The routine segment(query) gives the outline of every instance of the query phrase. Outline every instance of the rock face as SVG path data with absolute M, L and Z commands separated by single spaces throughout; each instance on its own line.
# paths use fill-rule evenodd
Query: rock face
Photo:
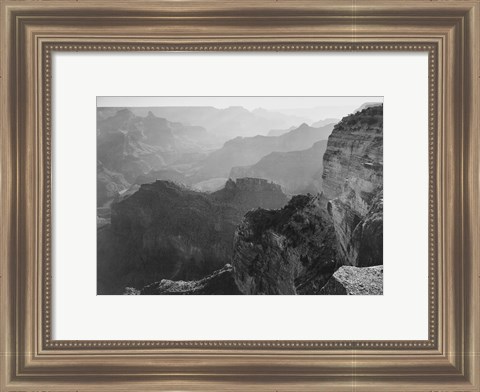
M 328 211 L 332 217 L 339 245 L 340 259 L 341 264 L 360 266 L 383 264 L 383 105 L 369 107 L 344 118 L 335 127 L 329 139 L 326 151 L 323 158 L 323 189 L 325 197 L 330 200 L 328 204 Z
M 362 268 L 350 266 L 343 266 L 338 269 L 328 281 L 326 285 L 319 292 L 320 295 L 383 295 L 383 265 L 379 266 L 367 267 Z
M 342 267 L 333 280 L 329 278 L 342 265 L 365 267 L 383 264 L 383 106 L 373 106 L 346 117 L 336 125 L 329 139 L 323 159 L 323 194 L 317 196 L 305 195 L 294 197 L 285 208 L 277 211 L 257 210 L 247 213 L 235 234 L 233 261 L 235 279 L 241 292 L 245 294 L 330 294 L 342 291 L 339 287 L 344 284 L 344 292 L 352 294 L 363 292 L 361 288 L 371 278 L 376 281 L 369 286 L 372 293 L 378 293 L 381 282 L 380 268 L 372 269 Z M 343 283 L 347 272 L 350 283 Z M 326 289 L 322 289 L 328 280 L 330 285 Z
M 287 197 L 282 192 L 279 186 L 260 179 L 240 179 L 235 182 L 231 180 L 227 182 L 225 188 L 210 194 L 193 191 L 168 181 L 157 181 L 151 184 L 144 184 L 139 187 L 138 191 L 113 204 L 111 210 L 111 225 L 103 228 L 98 233 L 97 261 L 98 293 L 109 294 L 121 293 L 126 286 L 141 287 L 150 282 L 163 279 L 182 280 L 197 280 L 224 266 L 232 257 L 233 240 L 235 229 L 246 212 L 256 207 L 279 208 L 286 203 Z
M 224 188 L 210 194 L 210 199 L 219 203 L 232 205 L 237 207 L 243 213 L 255 208 L 265 208 L 274 209 L 282 207 L 286 204 L 288 200 L 287 196 L 283 193 L 280 186 L 264 179 L 254 178 L 239 178 L 235 180 L 229 179 L 225 184 Z
M 164 279 L 158 282 L 153 283 L 146 286 L 142 289 L 135 292 L 138 295 L 240 295 L 241 293 L 238 288 L 232 275 L 232 268 L 230 264 L 227 264 L 221 269 L 214 272 L 210 275 L 198 281 L 175 281 Z M 130 294 L 132 290 L 126 290 L 125 294 Z
M 292 198 L 290 202 L 281 210 L 270 210 L 258 209 L 247 213 L 235 234 L 233 261 L 234 274 L 237 285 L 243 294 L 316 294 L 335 271 L 337 254 L 334 228 L 326 212 L 324 201 L 318 196 L 300 195 Z
M 270 136 L 238 137 L 225 143 L 222 148 L 212 153 L 202 162 L 194 176 L 195 181 L 199 182 L 210 178 L 228 177 L 232 168 L 239 166 L 248 166 L 256 163 L 264 157 L 273 152 L 283 152 L 304 150 L 309 148 L 318 141 L 327 139 L 333 128 L 333 124 L 329 124 L 321 128 L 315 128 L 311 127 L 306 124 L 302 124 L 301 126 L 280 136 Z
M 322 188 L 321 184 L 322 180 L 321 175 L 323 171 L 322 159 L 327 147 L 327 140 L 322 140 L 314 144 L 311 148 L 299 151 L 283 152 L 274 152 L 266 156 L 255 164 L 250 166 L 233 167 L 230 173 L 230 178 L 253 177 L 267 179 L 280 185 L 285 192 L 289 194 L 304 194 L 309 192 L 314 193 L 321 192 Z

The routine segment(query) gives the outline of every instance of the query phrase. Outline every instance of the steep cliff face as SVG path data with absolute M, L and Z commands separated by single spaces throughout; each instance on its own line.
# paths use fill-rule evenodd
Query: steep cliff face
M 335 270 L 336 262 L 336 246 L 334 229 L 326 212 L 324 201 L 319 196 L 303 195 L 292 197 L 290 202 L 281 210 L 269 210 L 259 209 L 248 212 L 235 233 L 233 261 L 234 274 L 237 285 L 243 294 L 316 294 Z
M 361 267 L 383 264 L 383 133 L 382 106 L 367 108 L 355 114 L 346 117 L 336 125 L 329 139 L 323 161 L 323 194 L 315 197 L 310 195 L 295 196 L 282 210 L 270 211 L 259 209 L 247 213 L 235 234 L 233 261 L 234 276 L 240 291 L 245 294 L 329 294 L 321 290 L 336 270 L 344 264 Z M 338 270 L 337 281 L 348 271 L 349 281 L 346 293 L 362 293 L 361 281 L 352 277 L 360 268 Z M 330 291 L 340 290 L 336 284 Z M 375 271 L 375 278 L 382 279 Z M 378 293 L 378 289 L 372 289 L 372 293 Z
M 330 200 L 353 191 L 356 195 L 349 195 L 353 198 L 349 201 L 356 210 L 365 214 L 369 207 L 374 192 L 383 185 L 383 106 L 375 106 L 364 110 L 356 114 L 349 115 L 336 124 L 328 140 L 327 148 L 323 157 L 323 187 L 325 196 Z
M 287 199 L 278 186 L 258 179 L 245 179 L 237 182 L 230 181 L 223 190 L 210 194 L 193 191 L 168 181 L 157 181 L 151 184 L 142 184 L 137 192 L 112 205 L 111 214 L 111 225 L 102 229 L 98 234 L 99 238 L 97 251 L 98 265 L 98 291 L 105 294 L 122 292 L 125 286 L 141 287 L 148 283 L 162 279 L 183 280 L 194 280 L 202 278 L 225 265 L 231 259 L 234 231 L 246 212 L 257 207 L 278 208 L 285 204 Z
M 341 264 L 360 265 L 374 265 L 383 263 L 383 105 L 369 107 L 344 118 L 335 127 L 329 138 L 327 148 L 323 158 L 323 189 L 325 197 L 330 200 L 328 204 L 328 210 L 332 218 L 339 246 Z

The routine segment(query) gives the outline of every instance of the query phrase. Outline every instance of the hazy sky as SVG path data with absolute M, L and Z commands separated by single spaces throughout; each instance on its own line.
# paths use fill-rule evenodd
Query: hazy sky
M 218 108 L 226 108 L 232 106 L 241 106 L 249 110 L 260 108 L 269 110 L 294 112 L 298 111 L 303 113 L 306 109 L 319 108 L 323 108 L 322 112 L 325 117 L 340 117 L 356 109 L 366 102 L 383 102 L 383 97 L 364 96 L 360 97 L 326 97 L 324 96 L 314 97 L 212 97 L 207 97 L 97 97 L 97 107 L 147 107 L 170 106 L 212 106 Z

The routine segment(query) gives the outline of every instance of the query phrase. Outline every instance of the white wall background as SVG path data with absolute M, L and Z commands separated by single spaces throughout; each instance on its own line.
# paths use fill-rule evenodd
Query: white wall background
M 428 339 L 428 300 L 427 268 L 428 264 L 428 61 L 426 53 L 374 53 L 197 53 L 56 53 L 53 57 L 53 143 L 53 339 L 147 339 L 170 340 L 213 339 L 348 339 Z M 373 296 L 96 296 L 96 96 L 202 96 L 384 96 L 384 296 Z

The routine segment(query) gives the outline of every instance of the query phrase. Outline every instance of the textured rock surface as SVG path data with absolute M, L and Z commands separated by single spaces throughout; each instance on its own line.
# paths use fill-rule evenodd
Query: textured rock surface
M 336 244 L 334 230 L 325 208 L 324 201 L 319 196 L 303 195 L 296 196 L 281 210 L 270 210 L 258 209 L 247 213 L 235 234 L 233 262 L 234 274 L 238 287 L 243 294 L 316 294 L 335 270 L 336 250 Z
M 314 193 L 320 192 L 322 179 L 321 174 L 323 170 L 322 163 L 322 158 L 326 150 L 327 145 L 327 141 L 323 140 L 315 143 L 311 148 L 305 150 L 286 152 L 274 152 L 266 156 L 255 164 L 250 166 L 233 167 L 230 173 L 230 178 L 253 177 L 266 179 L 281 185 L 283 190 L 289 194 L 304 194 L 309 192 Z
M 112 205 L 111 224 L 98 231 L 97 264 L 98 292 L 106 294 L 122 293 L 124 286 L 141 287 L 150 282 L 163 279 L 182 280 L 196 280 L 205 276 L 220 268 L 231 260 L 233 249 L 233 240 L 235 229 L 246 212 L 256 207 L 279 208 L 288 201 L 279 186 L 263 180 L 253 179 L 242 179 L 235 182 L 230 180 L 222 190 L 209 194 L 193 191 L 168 181 L 158 181 L 154 183 L 141 185 L 138 191 Z
M 340 259 L 341 264 L 358 265 L 374 265 L 383 263 L 383 112 L 383 105 L 367 108 L 344 118 L 335 127 L 329 138 L 327 147 L 323 160 L 323 186 L 324 196 L 329 199 L 328 210 L 332 217 L 339 245 Z
M 240 291 L 246 294 L 317 294 L 338 267 L 344 264 L 358 266 L 367 266 L 383 264 L 383 106 L 367 108 L 345 118 L 336 125 L 329 139 L 323 161 L 324 170 L 322 175 L 324 194 L 317 196 L 296 196 L 284 209 L 276 211 L 254 210 L 246 215 L 235 234 L 233 264 L 235 278 Z M 364 278 L 366 272 L 356 269 L 341 269 L 338 275 L 359 273 L 359 278 Z M 381 280 L 381 276 L 375 272 L 375 276 Z M 348 293 L 355 294 L 353 289 Z
M 352 237 L 348 256 L 349 260 L 356 260 L 356 265 L 360 267 L 378 265 L 383 264 L 383 190 L 377 193 L 370 209 L 364 217 L 355 228 Z
M 324 287 L 320 290 L 319 294 L 324 295 L 383 295 L 383 266 L 382 266 L 364 267 L 362 268 L 350 266 L 342 266 L 335 272 Z
M 334 128 L 328 140 L 327 148 L 323 158 L 323 187 L 325 196 L 330 200 L 343 195 L 351 197 L 350 204 L 355 210 L 364 215 L 369 208 L 373 192 L 383 185 L 383 106 L 376 106 L 348 116 L 342 119 Z M 352 190 L 355 195 L 348 195 Z
M 135 292 L 135 294 L 142 295 L 210 295 L 214 294 L 219 295 L 240 295 L 241 293 L 238 288 L 232 275 L 232 268 L 230 264 L 227 264 L 221 269 L 214 272 L 210 275 L 202 279 L 195 281 L 175 281 L 164 279 L 158 282 L 153 283 L 146 286 L 142 289 Z M 129 292 L 124 293 L 129 295 Z

